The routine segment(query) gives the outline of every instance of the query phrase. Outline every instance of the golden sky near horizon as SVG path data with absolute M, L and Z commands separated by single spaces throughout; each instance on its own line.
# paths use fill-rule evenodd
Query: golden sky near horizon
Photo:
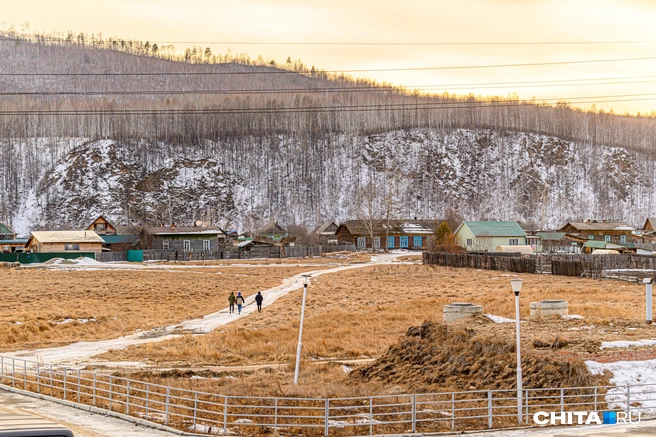
M 446 91 L 466 94 L 507 96 L 513 92 L 526 99 L 566 99 L 587 109 L 595 101 L 597 107 L 621 113 L 651 112 L 656 106 L 656 0 L 440 0 L 374 1 L 224 0 L 110 0 L 90 1 L 68 0 L 24 0 L 17 2 L 3 1 L 0 16 L 4 30 L 13 24 L 17 31 L 28 29 L 41 32 L 73 30 L 161 43 L 173 41 L 179 52 L 187 46 L 209 46 L 214 53 L 227 51 L 248 53 L 253 59 L 260 55 L 282 62 L 289 57 L 328 70 L 361 70 L 477 66 L 654 57 L 654 59 L 615 62 L 538 66 L 400 71 L 365 71 L 351 74 L 440 93 Z M 236 44 L 240 42 L 315 42 L 348 43 L 367 42 L 392 43 L 551 42 L 556 41 L 654 41 L 648 43 L 614 44 L 528 45 L 317 45 Z

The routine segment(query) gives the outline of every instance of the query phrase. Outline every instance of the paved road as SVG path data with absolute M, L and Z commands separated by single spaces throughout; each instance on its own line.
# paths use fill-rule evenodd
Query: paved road
M 0 390 L 0 411 L 6 412 L 35 414 L 69 427 L 74 433 L 76 437 L 171 437 L 180 435 L 142 426 L 121 419 L 93 413 L 47 401 Z
M 552 427 L 533 429 L 527 429 L 481 433 L 468 434 L 467 437 L 584 437 L 619 437 L 623 436 L 628 437 L 652 437 L 656 436 L 656 420 L 643 420 L 639 424 L 631 425 L 603 425 L 568 427 Z

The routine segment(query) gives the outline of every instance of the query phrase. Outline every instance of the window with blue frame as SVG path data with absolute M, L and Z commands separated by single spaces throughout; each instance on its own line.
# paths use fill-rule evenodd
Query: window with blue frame
M 626 235 L 621 235 L 620 238 L 620 244 L 626 244 Z
M 401 236 L 400 238 L 399 247 L 402 248 L 408 248 L 409 240 L 407 236 Z
M 388 236 L 388 240 L 387 245 L 388 248 L 394 248 L 395 243 L 394 238 L 393 236 Z
M 422 245 L 422 237 L 420 236 L 414 236 L 413 239 L 413 247 L 421 247 Z

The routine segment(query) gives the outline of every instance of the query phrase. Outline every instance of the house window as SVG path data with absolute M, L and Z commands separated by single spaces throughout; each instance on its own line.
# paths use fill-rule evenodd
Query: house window
M 366 237 L 358 237 L 357 240 L 357 248 L 360 249 L 365 249 L 366 247 Z
M 466 246 L 472 246 L 473 244 L 473 240 L 471 239 L 466 239 Z
M 210 250 L 210 240 L 203 240 L 203 251 L 205 252 L 209 252 Z
M 413 246 L 416 247 L 421 247 L 422 245 L 422 237 L 420 236 L 414 236 L 413 241 Z
M 375 249 L 379 249 L 380 247 L 380 237 L 374 237 L 373 240 L 373 248 Z
M 606 242 L 610 242 L 611 240 L 611 236 L 608 235 L 604 236 L 605 243 Z
M 517 238 L 513 238 L 509 239 L 509 245 L 511 246 L 515 246 L 519 245 L 519 239 Z
M 395 245 L 394 236 L 388 236 L 387 241 L 387 245 L 388 249 L 394 248 Z
M 588 235 L 588 239 L 590 240 L 594 240 L 594 235 Z
M 163 248 L 163 250 L 169 250 L 170 246 L 170 244 L 169 240 L 163 240 L 162 244 Z
M 401 248 L 408 248 L 408 246 L 409 240 L 407 236 L 402 236 L 400 237 L 399 246 Z
M 188 252 L 192 251 L 191 250 L 191 247 L 190 240 L 183 240 L 183 251 Z
M 79 244 L 65 244 L 65 250 L 68 251 L 79 251 Z
M 105 224 L 103 223 L 97 223 L 96 225 L 96 229 L 103 230 L 105 229 Z
M 626 244 L 626 235 L 621 235 L 620 238 L 620 244 Z

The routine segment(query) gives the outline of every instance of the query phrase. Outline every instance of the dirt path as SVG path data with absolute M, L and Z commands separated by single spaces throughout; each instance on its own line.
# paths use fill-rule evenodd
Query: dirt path
M 187 333 L 202 334 L 210 332 L 220 326 L 228 324 L 257 310 L 254 300 L 254 295 L 246 297 L 246 302 L 241 315 L 230 314 L 227 308 L 207 315 L 200 319 L 187 320 L 178 324 L 137 333 L 115 339 L 89 342 L 78 342 L 66 346 L 33 350 L 26 350 L 3 354 L 5 356 L 43 363 L 54 364 L 74 368 L 85 367 L 93 356 L 113 350 L 123 349 L 128 347 L 167 340 Z M 396 258 L 407 256 L 407 252 L 398 254 L 383 254 L 372 256 L 371 261 L 365 263 L 341 266 L 330 269 L 310 271 L 298 274 L 283 281 L 282 285 L 261 291 L 264 298 L 264 307 L 270 306 L 279 298 L 291 292 L 302 288 L 303 275 L 308 275 L 312 278 L 325 274 L 377 265 L 394 263 Z M 130 367 L 137 367 L 140 363 L 125 363 Z M 122 363 L 110 363 L 114 366 L 118 366 Z M 103 364 L 103 362 L 94 362 L 94 364 Z

